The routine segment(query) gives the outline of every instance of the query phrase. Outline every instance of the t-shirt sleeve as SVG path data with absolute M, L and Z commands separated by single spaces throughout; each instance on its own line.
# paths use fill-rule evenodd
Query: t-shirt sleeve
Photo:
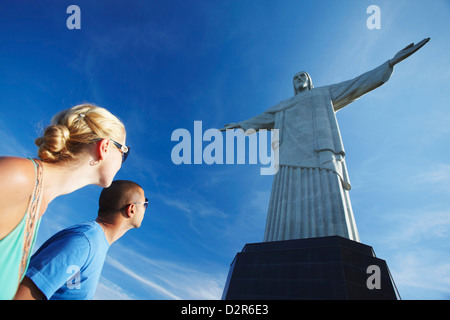
M 45 248 L 41 249 L 31 258 L 28 270 L 26 274 L 40 290 L 45 296 L 48 299 L 60 288 L 68 282 L 73 275 L 73 270 L 80 270 L 86 262 L 90 248 L 88 239 L 81 233 L 71 233 L 52 240 Z

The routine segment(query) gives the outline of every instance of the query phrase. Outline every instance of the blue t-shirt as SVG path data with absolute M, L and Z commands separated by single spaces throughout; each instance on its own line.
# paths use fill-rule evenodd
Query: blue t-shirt
M 31 258 L 28 270 L 26 276 L 31 279 L 34 283 L 41 291 L 47 299 L 54 300 L 78 300 L 93 299 L 109 246 L 102 227 L 97 222 L 92 221 L 72 226 L 57 233 L 45 242 Z

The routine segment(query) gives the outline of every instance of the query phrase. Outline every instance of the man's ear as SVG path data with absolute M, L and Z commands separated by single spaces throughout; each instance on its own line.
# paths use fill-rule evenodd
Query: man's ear
M 103 160 L 105 159 L 109 149 L 110 140 L 108 139 L 102 139 L 97 145 L 96 151 L 97 151 L 98 160 Z
M 126 213 L 126 217 L 128 218 L 132 218 L 135 213 L 136 213 L 136 205 L 134 204 L 130 204 L 127 206 Z

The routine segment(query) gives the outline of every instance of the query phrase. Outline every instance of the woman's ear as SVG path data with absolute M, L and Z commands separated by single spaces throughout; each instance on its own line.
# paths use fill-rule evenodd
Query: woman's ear
M 98 160 L 101 161 L 105 159 L 109 149 L 110 140 L 108 139 L 102 139 L 102 140 L 98 142 L 96 149 L 97 157 L 98 155 Z

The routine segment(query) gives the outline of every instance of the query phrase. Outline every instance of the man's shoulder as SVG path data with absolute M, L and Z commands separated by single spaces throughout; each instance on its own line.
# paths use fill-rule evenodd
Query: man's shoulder
M 68 227 L 58 232 L 52 236 L 49 240 L 51 241 L 62 240 L 72 242 L 89 242 L 92 233 L 95 232 L 95 222 L 85 222 Z
M 103 236 L 104 238 L 103 230 L 99 224 L 94 221 L 85 222 L 66 228 L 60 232 L 66 235 L 73 237 L 83 237 L 88 240 L 88 242 L 96 241 Z
M 96 222 L 94 221 L 90 221 L 88 222 L 84 222 L 74 225 L 71 226 L 63 230 L 64 232 L 64 230 L 67 232 L 82 233 L 86 233 L 91 231 L 91 230 L 96 228 Z
M 89 252 L 89 254 L 94 254 L 109 247 L 102 228 L 98 223 L 94 221 L 85 222 L 68 227 L 60 231 L 47 240 L 43 247 L 44 248 L 49 246 L 56 247 L 60 247 L 60 250 L 75 252 Z

